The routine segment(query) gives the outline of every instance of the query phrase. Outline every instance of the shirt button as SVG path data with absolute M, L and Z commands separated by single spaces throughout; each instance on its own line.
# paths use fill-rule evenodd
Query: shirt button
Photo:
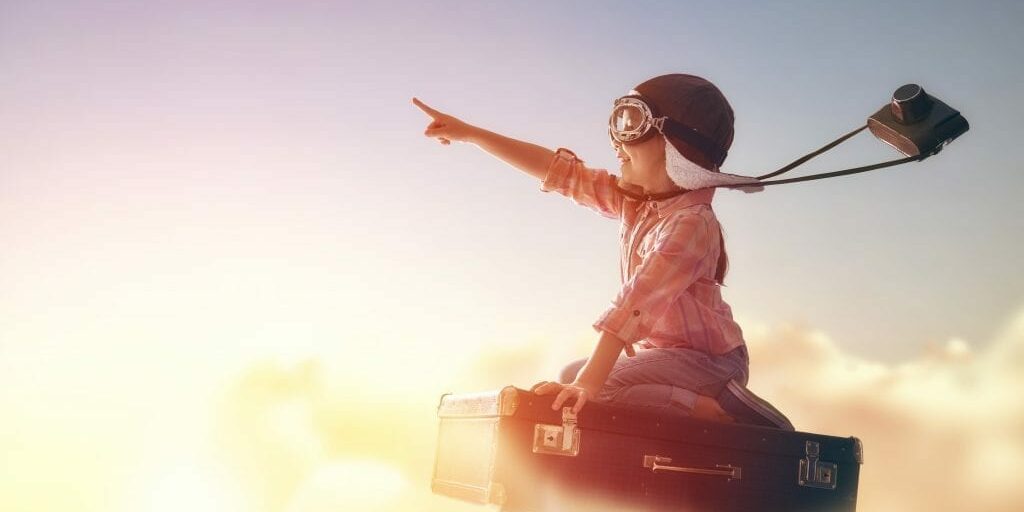
M 640 311 L 638 310 L 634 310 L 633 313 L 634 316 L 640 316 Z

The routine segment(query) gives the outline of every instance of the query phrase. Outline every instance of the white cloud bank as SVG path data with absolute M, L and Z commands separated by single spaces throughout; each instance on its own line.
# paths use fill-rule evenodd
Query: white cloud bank
M 787 413 L 799 430 L 842 436 L 856 435 L 864 442 L 866 463 L 861 468 L 859 509 L 870 511 L 1002 511 L 1019 510 L 1024 498 L 1020 475 L 1024 472 L 1024 308 L 987 344 L 976 350 L 963 340 L 953 339 L 911 361 L 889 365 L 850 355 L 824 334 L 790 327 L 755 329 L 747 335 L 752 357 L 751 388 Z
M 889 365 L 852 355 L 826 335 L 809 329 L 781 326 L 746 329 L 752 360 L 751 388 L 786 412 L 799 430 L 842 436 L 858 436 L 864 443 L 866 460 L 861 470 L 859 511 L 1016 511 L 1024 500 L 1024 487 L 1019 482 L 1024 469 L 1024 317 L 1023 308 L 993 340 L 979 348 L 955 339 L 910 361 Z M 470 511 L 479 508 L 429 494 L 429 476 L 436 423 L 429 404 L 391 403 L 389 416 L 358 402 L 359 389 L 331 382 L 333 373 L 313 370 L 314 366 L 302 365 L 291 369 L 257 368 L 235 389 L 232 429 L 236 452 L 245 453 L 248 476 L 273 487 L 269 503 L 291 504 L 291 510 L 320 510 L 381 495 L 353 482 L 350 471 L 331 470 L 350 467 L 354 457 L 375 459 L 398 471 L 391 499 L 373 502 L 370 510 Z M 481 357 L 459 382 L 471 391 L 508 384 L 527 385 L 549 367 L 551 346 L 539 339 L 508 348 L 497 357 Z M 280 414 L 297 421 L 280 423 Z M 346 490 L 324 494 L 323 489 Z M 254 435 L 238 437 L 239 430 Z

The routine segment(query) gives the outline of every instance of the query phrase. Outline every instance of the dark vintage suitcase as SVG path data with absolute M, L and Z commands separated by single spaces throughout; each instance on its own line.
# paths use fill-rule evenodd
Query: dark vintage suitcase
M 710 422 L 692 418 L 658 416 L 644 410 L 590 402 L 575 416 L 567 407 L 558 412 L 551 409 L 554 395 L 539 396 L 510 386 L 498 391 L 474 394 L 445 394 L 438 408 L 440 423 L 432 489 L 436 493 L 485 504 L 496 504 L 507 512 L 588 511 L 855 511 L 862 446 L 856 437 L 845 438 L 751 426 Z

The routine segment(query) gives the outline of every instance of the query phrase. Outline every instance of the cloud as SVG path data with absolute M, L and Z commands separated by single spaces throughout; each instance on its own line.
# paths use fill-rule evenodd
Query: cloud
M 320 466 L 306 478 L 291 499 L 285 512 L 307 512 L 349 510 L 356 510 L 367 512 L 393 510 L 399 498 L 405 490 L 406 485 L 404 477 L 391 466 L 372 460 L 347 459 L 342 461 L 336 461 Z
M 371 382 L 349 379 L 319 357 L 291 363 L 266 361 L 250 366 L 224 391 L 216 420 L 218 456 L 233 469 L 248 503 L 245 510 L 271 512 L 308 512 L 327 510 L 458 512 L 463 505 L 430 494 L 429 476 L 433 459 L 436 432 L 435 399 L 422 400 L 422 392 L 404 396 L 391 388 L 376 389 Z M 466 511 L 478 508 L 464 504 Z
M 1024 463 L 1024 309 L 1020 310 L 993 341 L 978 348 L 959 338 L 932 348 L 915 359 L 896 364 L 884 364 L 850 354 L 822 332 L 786 326 L 747 330 L 752 362 L 750 388 L 787 413 L 799 430 L 860 438 L 864 442 L 866 461 L 861 470 L 859 501 L 862 510 L 950 510 L 1009 511 L 1024 502 L 1024 489 L 1018 484 Z
M 1024 466 L 1024 308 L 989 343 L 981 345 L 954 338 L 902 363 L 887 364 L 856 355 L 826 334 L 809 328 L 779 325 L 746 328 L 752 361 L 750 388 L 783 410 L 800 430 L 839 436 L 856 436 L 864 442 L 866 460 L 861 469 L 859 509 L 871 511 L 1008 511 L 1024 501 L 1024 488 L 1017 483 Z M 241 470 L 252 500 L 265 504 L 264 510 L 316 510 L 361 502 L 367 510 L 471 511 L 478 508 L 428 493 L 436 423 L 433 400 L 423 400 L 424 392 L 403 395 L 392 390 L 377 391 L 340 376 L 321 358 L 290 365 L 268 363 L 252 366 L 226 393 L 220 419 L 222 448 Z M 508 384 L 523 385 L 545 378 L 563 362 L 553 361 L 551 344 L 538 338 L 483 355 L 450 382 L 471 391 Z M 381 475 L 388 497 L 366 485 L 355 485 L 350 475 L 361 472 Z

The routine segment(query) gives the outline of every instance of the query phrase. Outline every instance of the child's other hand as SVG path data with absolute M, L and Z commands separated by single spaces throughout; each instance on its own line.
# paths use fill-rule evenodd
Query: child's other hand
M 467 141 L 472 133 L 473 127 L 470 125 L 454 117 L 436 110 L 425 104 L 417 98 L 413 98 L 412 101 L 415 105 L 432 118 L 432 121 L 427 127 L 424 133 L 425 136 L 437 139 L 441 144 L 448 145 L 453 141 L 463 142 Z
M 587 401 L 593 395 L 585 388 L 577 384 L 562 384 L 554 382 L 543 381 L 535 385 L 531 388 L 531 392 L 540 395 L 546 395 L 558 393 L 552 405 L 552 410 L 559 410 L 563 404 L 570 400 L 574 400 L 574 405 L 572 409 L 572 413 L 578 413 Z

